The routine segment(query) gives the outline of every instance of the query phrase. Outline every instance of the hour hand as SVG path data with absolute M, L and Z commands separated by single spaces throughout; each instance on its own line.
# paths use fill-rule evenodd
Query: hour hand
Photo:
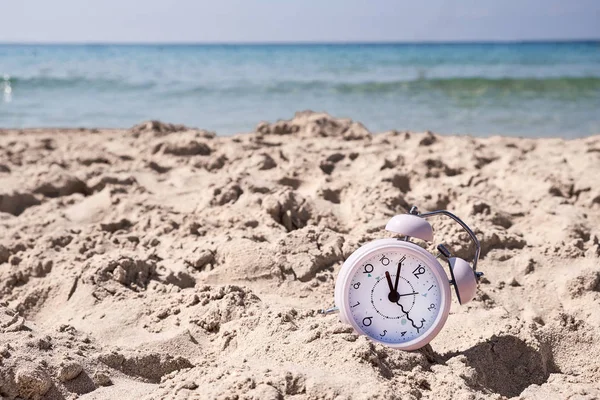
M 388 271 L 385 271 L 385 275 L 390 289 L 390 292 L 395 292 L 394 286 L 392 282 L 391 277 Z
M 395 303 L 395 302 L 399 301 L 400 297 L 398 293 L 394 288 L 393 284 L 392 283 L 391 277 L 388 271 L 385 272 L 386 277 L 390 290 L 390 292 L 388 296 L 388 300 L 391 302 Z

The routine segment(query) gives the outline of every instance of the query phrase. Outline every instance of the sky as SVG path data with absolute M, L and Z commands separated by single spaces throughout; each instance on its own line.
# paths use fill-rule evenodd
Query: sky
M 398 42 L 433 41 L 492 41 L 600 39 L 600 0 L 432 0 L 426 1 L 378 0 L 93 0 L 1 0 L 0 5 L 0 42 L 73 43 L 120 43 L 207 42 L 211 43 L 248 42 L 372 42 L 389 41 Z

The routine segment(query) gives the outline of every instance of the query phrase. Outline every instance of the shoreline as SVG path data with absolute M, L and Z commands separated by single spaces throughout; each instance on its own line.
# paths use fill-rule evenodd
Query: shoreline
M 126 134 L 136 127 L 150 123 L 156 123 L 160 125 L 172 125 L 181 126 L 183 131 L 198 131 L 214 133 L 217 138 L 229 138 L 246 135 L 251 135 L 256 133 L 256 129 L 250 131 L 227 134 L 220 134 L 216 131 L 190 126 L 183 124 L 166 122 L 159 120 L 147 120 L 134 125 L 131 127 L 109 128 L 103 127 L 40 127 L 18 128 L 6 128 L 0 127 L 0 135 L 8 136 L 11 135 L 39 135 L 59 133 L 74 134 L 80 133 L 87 134 Z M 600 136 L 600 132 L 595 134 L 590 134 L 586 136 L 571 137 L 549 136 L 533 137 L 505 135 L 499 134 L 479 135 L 467 133 L 442 133 L 430 130 L 420 131 L 391 129 L 377 132 L 369 132 L 374 136 L 378 135 L 401 134 L 405 133 L 418 135 L 425 133 L 430 133 L 437 136 L 448 138 L 469 138 L 479 140 L 504 139 L 546 141 L 556 140 L 571 141 L 593 141 Z M 268 124 L 271 122 L 261 121 L 256 125 L 259 126 L 264 123 Z M 275 123 L 282 121 L 287 121 L 284 119 L 278 119 Z M 312 112 L 307 110 L 298 113 Z M 315 112 L 317 115 L 322 113 Z

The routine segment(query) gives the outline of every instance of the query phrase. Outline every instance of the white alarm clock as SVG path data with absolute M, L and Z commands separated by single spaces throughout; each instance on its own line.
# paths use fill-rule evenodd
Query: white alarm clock
M 341 321 L 349 324 L 360 334 L 366 335 L 371 340 L 402 350 L 414 350 L 425 346 L 440 332 L 448 317 L 451 299 L 450 287 L 454 286 L 459 303 L 464 304 L 472 300 L 476 292 L 477 282 L 482 273 L 476 271 L 480 250 L 479 241 L 470 228 L 454 214 L 444 210 L 421 213 L 414 206 L 408 214 L 394 216 L 386 225 L 386 230 L 402 235 L 404 238 L 392 238 L 375 240 L 360 247 L 345 261 L 336 280 L 335 293 L 335 307 L 324 312 L 339 311 Z M 453 219 L 463 227 L 475 244 L 475 252 L 472 266 L 465 260 L 451 256 L 448 250 L 441 243 L 437 248 L 448 261 L 450 276 L 448 276 L 435 256 L 411 241 L 413 237 L 429 242 L 433 241 L 433 230 L 426 218 L 442 214 Z

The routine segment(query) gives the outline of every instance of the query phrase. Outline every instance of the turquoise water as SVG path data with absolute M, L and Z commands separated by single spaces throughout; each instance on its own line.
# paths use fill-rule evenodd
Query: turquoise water
M 400 44 L 284 45 L 0 45 L 0 127 L 128 127 L 145 119 L 157 119 L 210 129 L 222 134 L 251 131 L 259 121 L 291 117 L 296 110 L 311 109 L 361 121 L 372 131 L 392 129 L 427 130 L 443 133 L 467 133 L 475 135 L 504 134 L 522 136 L 549 136 L 578 137 L 600 132 L 600 42 L 566 42 L 562 43 Z

